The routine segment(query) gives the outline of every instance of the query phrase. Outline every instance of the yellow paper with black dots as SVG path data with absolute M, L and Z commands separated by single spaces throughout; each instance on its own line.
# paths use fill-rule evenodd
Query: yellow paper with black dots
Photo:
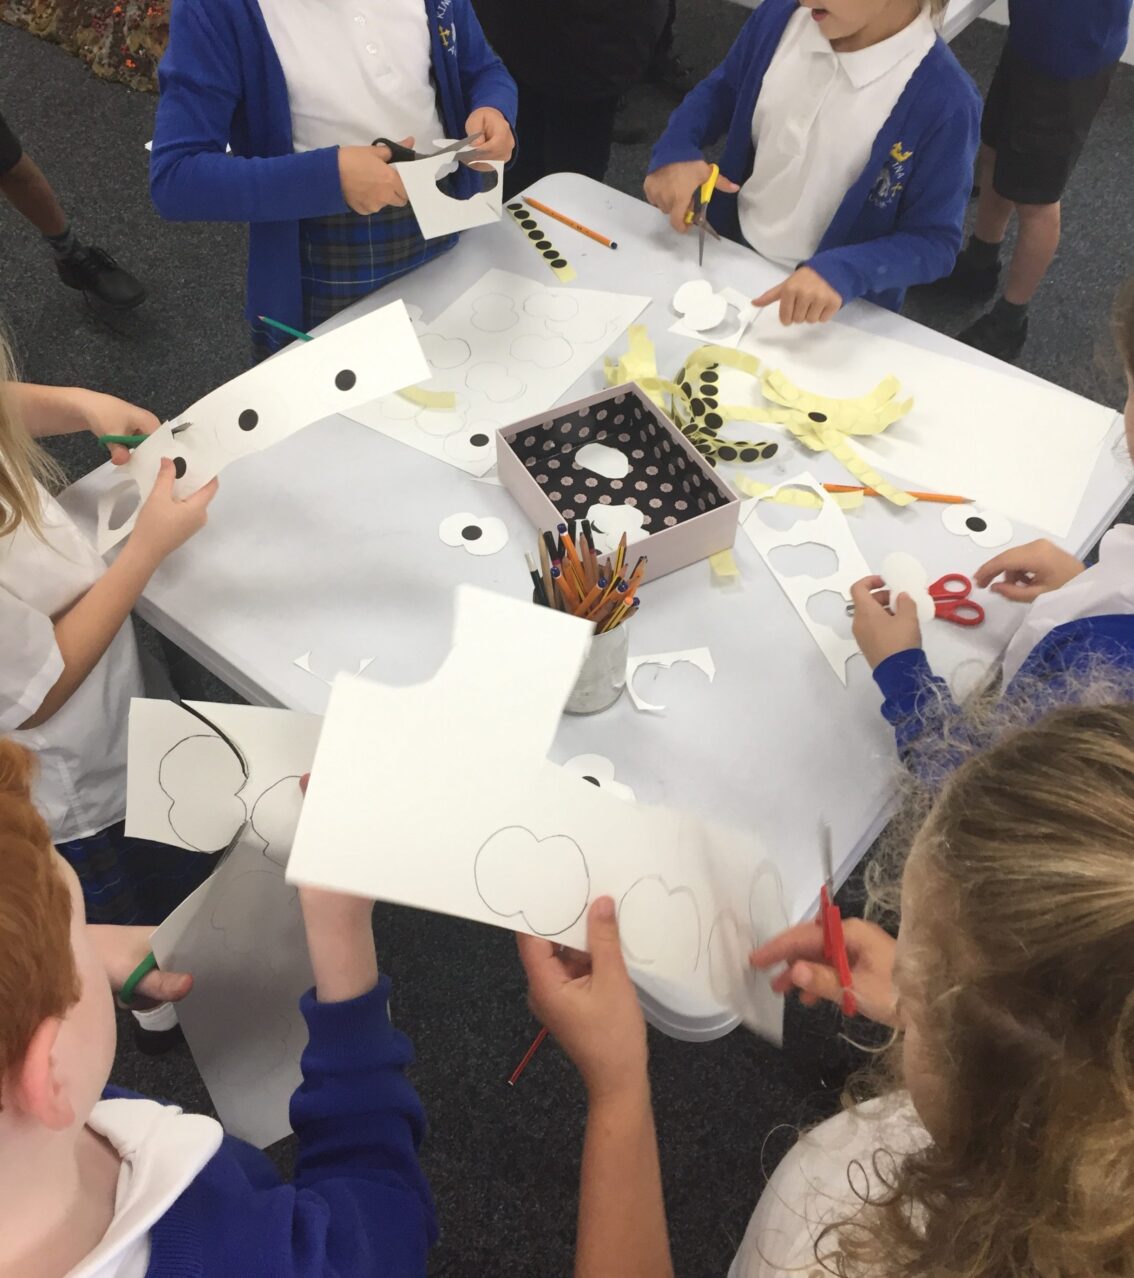
M 577 278 L 576 272 L 563 255 L 553 244 L 550 238 L 537 222 L 532 212 L 520 201 L 513 201 L 506 205 L 507 210 L 520 229 L 561 283 L 568 283 Z

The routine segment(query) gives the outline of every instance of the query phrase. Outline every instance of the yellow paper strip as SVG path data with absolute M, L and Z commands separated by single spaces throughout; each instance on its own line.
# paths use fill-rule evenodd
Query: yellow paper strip
M 456 406 L 456 393 L 451 391 L 431 391 L 411 386 L 399 390 L 397 394 L 409 402 L 423 408 L 435 410 L 454 410 Z
M 522 203 L 515 201 L 505 206 L 519 228 L 548 267 L 562 283 L 569 283 L 578 277 L 576 271 L 567 261 L 564 255 L 552 245 L 550 238 L 536 222 L 534 216 Z M 537 247 L 540 242 L 549 245 L 546 249 Z
M 713 576 L 720 578 L 736 578 L 740 576 L 739 570 L 731 549 L 726 549 L 709 557 L 709 562 Z

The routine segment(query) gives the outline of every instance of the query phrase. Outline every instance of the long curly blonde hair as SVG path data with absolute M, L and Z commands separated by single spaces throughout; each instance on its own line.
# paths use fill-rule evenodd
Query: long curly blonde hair
M 915 843 L 915 932 L 902 983 L 924 1056 L 935 1065 L 931 1144 L 901 1160 L 874 1160 L 892 1169 L 855 1217 L 823 1231 L 815 1246 L 824 1271 L 852 1278 L 1082 1278 L 1134 1274 L 1134 705 L 1110 704 L 1059 709 L 966 760 L 945 783 Z M 874 1075 L 881 1088 L 901 1083 L 901 1049 L 898 1043 Z

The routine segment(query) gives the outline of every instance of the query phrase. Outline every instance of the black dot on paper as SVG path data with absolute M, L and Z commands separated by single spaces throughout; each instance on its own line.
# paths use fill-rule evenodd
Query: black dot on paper
M 710 444 L 703 442 L 697 442 L 696 447 L 702 454 L 707 455 L 711 452 L 711 448 Z
M 823 423 L 827 421 L 827 417 L 825 414 L 818 412 L 809 412 L 807 415 L 810 420 L 817 423 Z
M 601 788 L 600 783 L 595 777 L 589 775 L 585 775 L 582 779 L 587 782 L 597 787 Z
M 536 243 L 537 249 L 544 250 L 548 249 L 552 247 L 549 241 L 545 238 L 539 238 Z
M 982 518 L 978 516 L 969 516 L 965 522 L 967 528 L 973 532 L 984 532 L 987 528 L 987 522 Z
M 526 230 L 533 230 L 537 225 L 533 218 L 524 218 L 520 223 L 521 227 Z
M 703 416 L 706 410 L 706 406 L 702 400 L 694 397 L 691 401 L 691 410 L 694 416 L 699 417 Z
M 560 269 L 567 266 L 566 260 L 558 256 L 553 257 L 550 262 L 550 263 L 553 268 Z
M 528 232 L 530 240 L 537 241 L 542 239 L 542 232 L 537 229 Z
M 711 369 L 706 369 L 701 374 L 702 381 L 710 383 L 716 383 L 719 379 L 719 373 Z
M 356 375 L 351 369 L 344 369 L 335 375 L 334 383 L 337 389 L 344 392 L 351 390 L 356 385 L 357 379 Z
M 514 212 L 522 210 L 523 206 L 520 202 L 514 202 L 507 205 L 507 207 L 510 211 Z
M 691 399 L 693 395 L 693 389 L 689 382 L 681 382 L 681 389 L 685 395 L 687 397 Z
M 546 259 L 551 260 L 558 259 L 558 252 L 554 248 L 550 248 L 544 252 L 543 255 Z
M 704 396 L 703 401 L 706 409 L 714 410 L 719 407 L 719 402 L 715 397 L 709 396 Z
M 466 541 L 477 541 L 482 535 L 482 528 L 477 525 L 468 525 L 462 529 L 461 537 Z
M 470 436 L 469 443 L 474 447 L 483 447 L 487 445 L 489 441 L 489 437 L 485 434 L 479 432 Z
M 718 430 L 723 424 L 723 418 L 718 413 L 710 412 L 704 416 L 704 426 L 709 429 L 714 430 Z
M 745 463 L 749 463 L 759 460 L 761 454 L 759 449 L 751 448 L 753 449 L 745 449 L 740 452 L 740 460 Z
M 766 459 L 773 457 L 778 453 L 778 443 L 773 442 L 764 445 L 762 456 Z
M 179 456 L 173 458 L 173 463 L 175 476 L 178 480 L 183 477 L 187 470 L 187 463 L 185 458 Z
M 727 445 L 723 445 L 718 450 L 718 456 L 721 461 L 732 461 L 736 460 L 738 453 L 736 449 Z M 741 460 L 750 460 L 752 459 L 741 454 Z
M 249 431 L 255 428 L 258 423 L 258 413 L 252 409 L 246 409 L 239 414 L 238 421 L 239 428 L 244 431 Z

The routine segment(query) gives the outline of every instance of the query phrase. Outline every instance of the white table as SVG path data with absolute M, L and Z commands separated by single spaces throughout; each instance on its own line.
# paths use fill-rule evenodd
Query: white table
M 533 544 L 533 532 L 504 489 L 481 482 L 341 417 L 334 416 L 225 471 L 205 530 L 163 565 L 138 604 L 138 613 L 251 702 L 321 713 L 329 687 L 292 663 L 302 653 L 327 677 L 373 656 L 372 677 L 407 684 L 429 677 L 448 650 L 453 589 L 462 580 L 517 597 L 531 591 L 521 555 Z M 599 716 L 563 719 L 551 756 L 558 762 L 590 751 L 608 756 L 641 802 L 669 804 L 758 830 L 781 871 L 788 911 L 797 918 L 813 906 L 818 888 L 817 818 L 830 819 L 840 879 L 858 862 L 885 822 L 896 776 L 891 732 L 879 714 L 879 694 L 862 659 L 852 659 L 847 690 L 841 686 L 743 532 L 734 551 L 743 579 L 736 589 L 720 589 L 703 562 L 647 585 L 631 635 L 632 655 L 709 646 L 718 670 L 713 685 L 690 666 L 676 666 L 643 686 L 649 700 L 668 704 L 665 715 L 638 714 L 627 697 Z M 540 181 L 536 196 L 619 241 L 616 253 L 560 227 L 554 239 L 578 271 L 578 284 L 658 298 L 642 316 L 657 347 L 659 368 L 673 374 L 693 343 L 670 334 L 668 300 L 678 285 L 697 274 L 695 237 L 678 238 L 648 205 L 574 174 Z M 554 285 L 556 281 L 507 216 L 502 223 L 467 234 L 455 251 L 358 305 L 356 315 L 400 295 L 433 318 L 493 265 Z M 898 546 L 916 553 L 931 573 L 970 571 L 991 554 L 943 530 L 938 506 L 921 506 L 899 517 L 882 501 L 868 501 L 852 520 L 856 538 L 872 566 Z M 928 628 L 926 646 L 937 669 L 948 672 L 967 658 L 982 669 L 1000 653 L 1020 615 L 1013 607 L 990 605 L 988 622 L 976 631 L 936 623 Z M 1066 546 L 1082 554 L 1106 528 L 1129 494 L 1128 471 L 1106 446 Z M 996 362 L 917 324 L 865 303 L 854 303 L 838 320 L 986 366 Z M 513 540 L 502 553 L 478 558 L 439 542 L 440 519 L 459 511 L 502 517 Z M 714 285 L 732 284 L 754 297 L 781 274 L 744 247 L 709 241 L 705 266 Z M 821 479 L 847 479 L 833 458 L 802 453 L 786 438 L 775 463 L 744 469 L 758 479 L 775 483 L 808 467 Z M 63 501 L 80 522 L 92 526 L 96 500 L 110 478 L 109 464 L 72 486 Z M 563 402 L 602 388 L 600 365 L 575 384 Z M 686 1036 L 714 1036 L 732 1024 L 682 1025 Z
M 951 41 L 986 10 L 992 6 L 995 0 L 951 0 L 941 21 L 941 32 L 946 41 Z M 756 8 L 761 0 L 736 0 L 737 3 L 749 8 Z

